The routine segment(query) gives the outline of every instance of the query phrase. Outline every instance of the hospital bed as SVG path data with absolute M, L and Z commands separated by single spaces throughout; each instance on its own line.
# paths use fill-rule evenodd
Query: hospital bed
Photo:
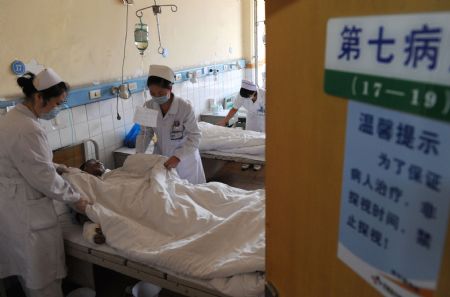
M 82 236 L 82 226 L 71 223 L 71 217 L 67 214 L 62 214 L 59 220 L 62 227 L 65 244 L 65 249 L 66 255 L 88 263 L 92 265 L 97 265 L 136 279 L 148 282 L 177 293 L 192 297 L 225 297 L 227 296 L 208 288 L 199 281 L 195 282 L 191 281 L 179 276 L 150 267 L 125 258 L 117 254 L 117 252 L 107 245 L 94 245 L 86 241 Z M 91 280 L 81 285 L 92 286 L 95 280 Z M 80 277 L 72 275 L 69 268 L 69 278 L 75 280 Z
M 246 164 L 264 165 L 265 163 L 265 157 L 256 155 L 240 154 L 232 153 L 228 153 L 216 151 L 200 151 L 200 154 L 203 159 L 208 159 L 217 160 L 228 161 Z
M 250 164 L 265 165 L 265 155 L 264 151 L 265 145 L 265 134 L 257 132 L 244 130 L 237 128 L 225 128 L 205 122 L 199 122 L 199 127 L 202 132 L 202 139 L 200 145 L 200 151 L 202 158 L 227 161 Z
M 249 164 L 254 164 L 265 165 L 265 157 L 256 155 L 238 154 L 228 153 L 216 151 L 200 151 L 200 154 L 203 159 L 219 160 L 224 161 L 228 161 Z M 121 147 L 114 151 L 114 162 L 115 168 L 121 167 L 126 159 L 129 155 L 135 154 L 135 148 Z M 150 146 L 146 152 L 147 153 L 152 153 L 153 149 L 153 146 Z
M 112 248 L 107 245 L 95 245 L 86 241 L 82 235 L 82 226 L 73 223 L 71 215 L 66 212 L 56 210 L 59 214 L 59 220 L 62 227 L 66 254 L 68 257 L 67 262 L 69 269 L 68 278 L 81 285 L 95 289 L 95 281 L 93 278 L 93 265 L 97 265 L 136 279 L 148 282 L 177 293 L 190 297 L 225 297 L 227 296 L 216 290 L 209 287 L 206 281 L 191 279 L 167 271 L 163 271 L 157 268 L 147 266 L 121 256 Z M 64 148 L 54 152 L 54 161 L 68 166 L 77 167 L 86 159 L 98 157 L 98 148 L 95 141 L 88 140 L 73 146 Z M 74 269 L 70 269 L 70 267 L 78 267 Z M 96 153 L 96 157 L 91 155 Z M 79 275 L 74 275 L 75 271 Z
M 264 152 L 265 144 L 265 134 L 252 131 L 245 131 L 235 128 L 227 128 L 221 127 L 204 122 L 199 122 L 199 127 L 202 132 L 202 139 L 200 145 L 200 154 L 203 160 L 217 160 L 229 162 L 234 162 L 248 164 L 265 165 L 265 156 Z M 115 168 L 121 167 L 126 157 L 136 153 L 134 148 L 121 147 L 114 152 Z M 145 153 L 153 153 L 153 144 L 152 142 Z

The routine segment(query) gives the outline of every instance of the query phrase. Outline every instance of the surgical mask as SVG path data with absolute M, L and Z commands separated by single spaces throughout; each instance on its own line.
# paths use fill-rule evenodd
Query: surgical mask
M 62 108 L 58 106 L 54 108 L 49 112 L 45 113 L 44 113 L 40 115 L 39 114 L 39 118 L 46 120 L 50 120 L 54 119 L 57 115 L 62 109 Z
M 166 96 L 155 97 L 157 96 L 152 96 L 152 99 L 160 105 L 161 105 L 169 101 L 170 97 L 169 95 L 164 95 Z
M 249 97 L 245 97 L 239 94 L 240 97 L 244 99 L 253 99 L 255 97 L 256 93 L 253 93 L 249 95 L 247 96 Z

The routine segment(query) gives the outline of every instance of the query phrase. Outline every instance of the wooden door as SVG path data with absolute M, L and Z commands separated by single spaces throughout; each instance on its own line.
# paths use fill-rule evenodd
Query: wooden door
M 266 176 L 267 198 L 267 279 L 277 287 L 281 297 L 306 297 L 349 296 L 364 297 L 381 296 L 337 258 L 338 229 L 347 106 L 347 101 L 326 95 L 323 90 L 325 40 L 327 19 L 336 17 L 393 14 L 440 11 L 450 11 L 450 1 L 446 0 L 274 0 L 266 2 L 267 50 L 267 167 Z M 448 231 L 437 296 L 450 296 L 450 233 Z

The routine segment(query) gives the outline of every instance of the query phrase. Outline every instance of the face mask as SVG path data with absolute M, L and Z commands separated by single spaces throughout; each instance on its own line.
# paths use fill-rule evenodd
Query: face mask
M 247 97 L 242 96 L 240 97 L 246 100 L 249 100 L 253 98 L 253 96 L 251 95 Z
M 61 110 L 62 109 L 58 106 L 54 108 L 49 112 L 45 113 L 44 113 L 40 115 L 39 114 L 39 118 L 46 120 L 50 120 L 54 119 Z
M 249 97 L 245 97 L 241 95 L 240 96 L 241 98 L 246 99 L 254 99 L 252 98 L 256 95 L 254 93 L 250 95 L 247 96 Z
M 169 101 L 170 97 L 169 95 L 164 95 L 166 96 L 162 96 L 158 97 L 152 96 L 152 99 L 160 105 L 161 105 Z

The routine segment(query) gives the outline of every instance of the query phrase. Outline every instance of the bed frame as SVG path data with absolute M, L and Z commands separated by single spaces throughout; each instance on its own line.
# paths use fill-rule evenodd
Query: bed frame
M 136 279 L 148 282 L 177 293 L 190 297 L 228 297 L 220 292 L 205 287 L 196 283 L 190 282 L 176 276 L 142 264 L 129 260 L 123 257 L 78 244 L 65 239 L 65 250 L 67 258 L 67 264 L 69 268 L 68 274 L 68 278 L 81 285 L 95 289 L 95 282 L 93 278 L 93 265 L 97 265 Z M 85 160 L 87 155 L 89 142 L 94 145 L 96 155 L 98 159 L 98 145 L 92 140 L 88 140 L 81 143 L 60 149 L 54 152 L 54 162 L 74 167 L 79 167 Z M 77 259 L 74 264 L 73 258 Z M 85 262 L 80 265 L 80 261 Z M 79 275 L 72 275 L 75 273 Z
M 207 152 L 200 152 L 201 157 L 205 159 L 211 159 L 216 160 L 229 161 L 246 164 L 264 165 L 266 161 L 256 159 L 246 158 L 247 157 L 234 156 L 222 154 L 219 152 L 215 152 L 209 151 Z
M 200 151 L 200 154 L 203 159 L 215 160 L 235 162 L 247 164 L 265 165 L 265 160 L 261 160 L 261 158 L 256 158 L 254 159 L 237 155 L 232 155 L 214 151 Z M 130 148 L 123 147 L 114 151 L 114 157 L 115 167 L 117 168 L 122 166 L 126 158 L 130 155 L 135 153 L 135 148 Z M 150 145 L 147 151 L 149 154 L 153 150 L 152 146 Z
M 151 283 L 174 292 L 179 293 L 191 297 L 228 297 L 221 293 L 192 282 L 183 279 L 173 275 L 145 265 L 129 260 L 120 256 L 108 253 L 84 246 L 65 240 L 65 249 L 66 255 L 86 262 L 92 265 L 97 265 L 114 271 L 133 278 Z M 69 265 L 69 278 L 76 281 L 78 276 L 70 276 L 70 262 Z M 88 283 L 81 284 L 92 287 L 93 279 Z

